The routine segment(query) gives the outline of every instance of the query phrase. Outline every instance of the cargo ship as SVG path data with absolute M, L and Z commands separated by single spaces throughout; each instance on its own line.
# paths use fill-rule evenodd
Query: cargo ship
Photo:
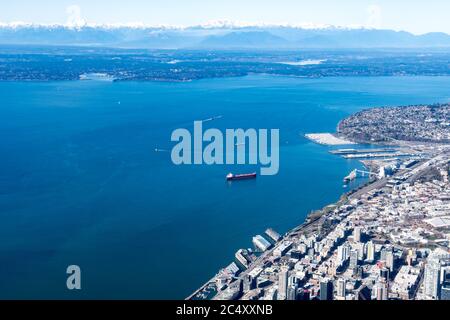
M 231 173 L 229 173 L 226 177 L 227 181 L 238 180 L 252 179 L 256 178 L 257 174 L 255 173 L 243 174 L 239 174 L 235 175 Z

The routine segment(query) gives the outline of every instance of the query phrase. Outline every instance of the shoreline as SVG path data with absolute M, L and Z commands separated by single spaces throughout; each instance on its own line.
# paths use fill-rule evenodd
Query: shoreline
M 248 268 L 240 272 L 238 278 L 247 274 L 258 267 L 260 260 L 263 260 L 265 256 L 270 255 L 276 247 L 276 244 L 295 237 L 300 234 L 309 235 L 320 229 L 321 229 L 321 233 L 328 230 L 323 229 L 324 223 L 324 217 L 326 217 L 328 213 L 332 212 L 336 207 L 348 204 L 353 194 L 361 192 L 364 188 L 369 188 L 378 180 L 371 180 L 363 184 L 342 194 L 338 200 L 325 206 L 320 209 L 315 210 L 306 215 L 304 222 L 290 229 L 269 249 L 261 254 L 256 260 L 249 264 Z M 183 300 L 191 300 L 207 288 L 210 284 L 215 282 L 216 279 L 220 274 L 223 268 L 202 285 L 195 290 Z

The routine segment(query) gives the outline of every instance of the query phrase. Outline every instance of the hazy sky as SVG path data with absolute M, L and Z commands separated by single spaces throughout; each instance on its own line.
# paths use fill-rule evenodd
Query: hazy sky
M 0 0 L 0 22 L 6 23 L 17 22 L 74 24 L 91 23 L 142 23 L 152 25 L 166 24 L 187 26 L 206 23 L 211 21 L 224 20 L 249 23 L 288 24 L 327 24 L 345 26 L 361 26 L 410 31 L 414 33 L 423 33 L 433 31 L 439 31 L 450 33 L 450 0 L 377 0 L 373 1 L 361 0 L 8 0 Z

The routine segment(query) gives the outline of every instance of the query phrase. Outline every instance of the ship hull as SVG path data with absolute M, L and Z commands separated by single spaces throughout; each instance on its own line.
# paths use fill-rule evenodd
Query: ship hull
M 251 173 L 253 174 L 246 174 L 238 175 L 228 176 L 227 179 L 228 181 L 243 180 L 255 179 L 257 175 L 256 173 Z

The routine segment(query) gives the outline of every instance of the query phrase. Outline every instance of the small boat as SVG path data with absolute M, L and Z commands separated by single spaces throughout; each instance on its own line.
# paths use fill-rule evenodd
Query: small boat
M 238 180 L 252 179 L 256 178 L 257 174 L 255 173 L 243 174 L 239 174 L 235 175 L 231 173 L 229 173 L 226 177 L 227 181 Z

